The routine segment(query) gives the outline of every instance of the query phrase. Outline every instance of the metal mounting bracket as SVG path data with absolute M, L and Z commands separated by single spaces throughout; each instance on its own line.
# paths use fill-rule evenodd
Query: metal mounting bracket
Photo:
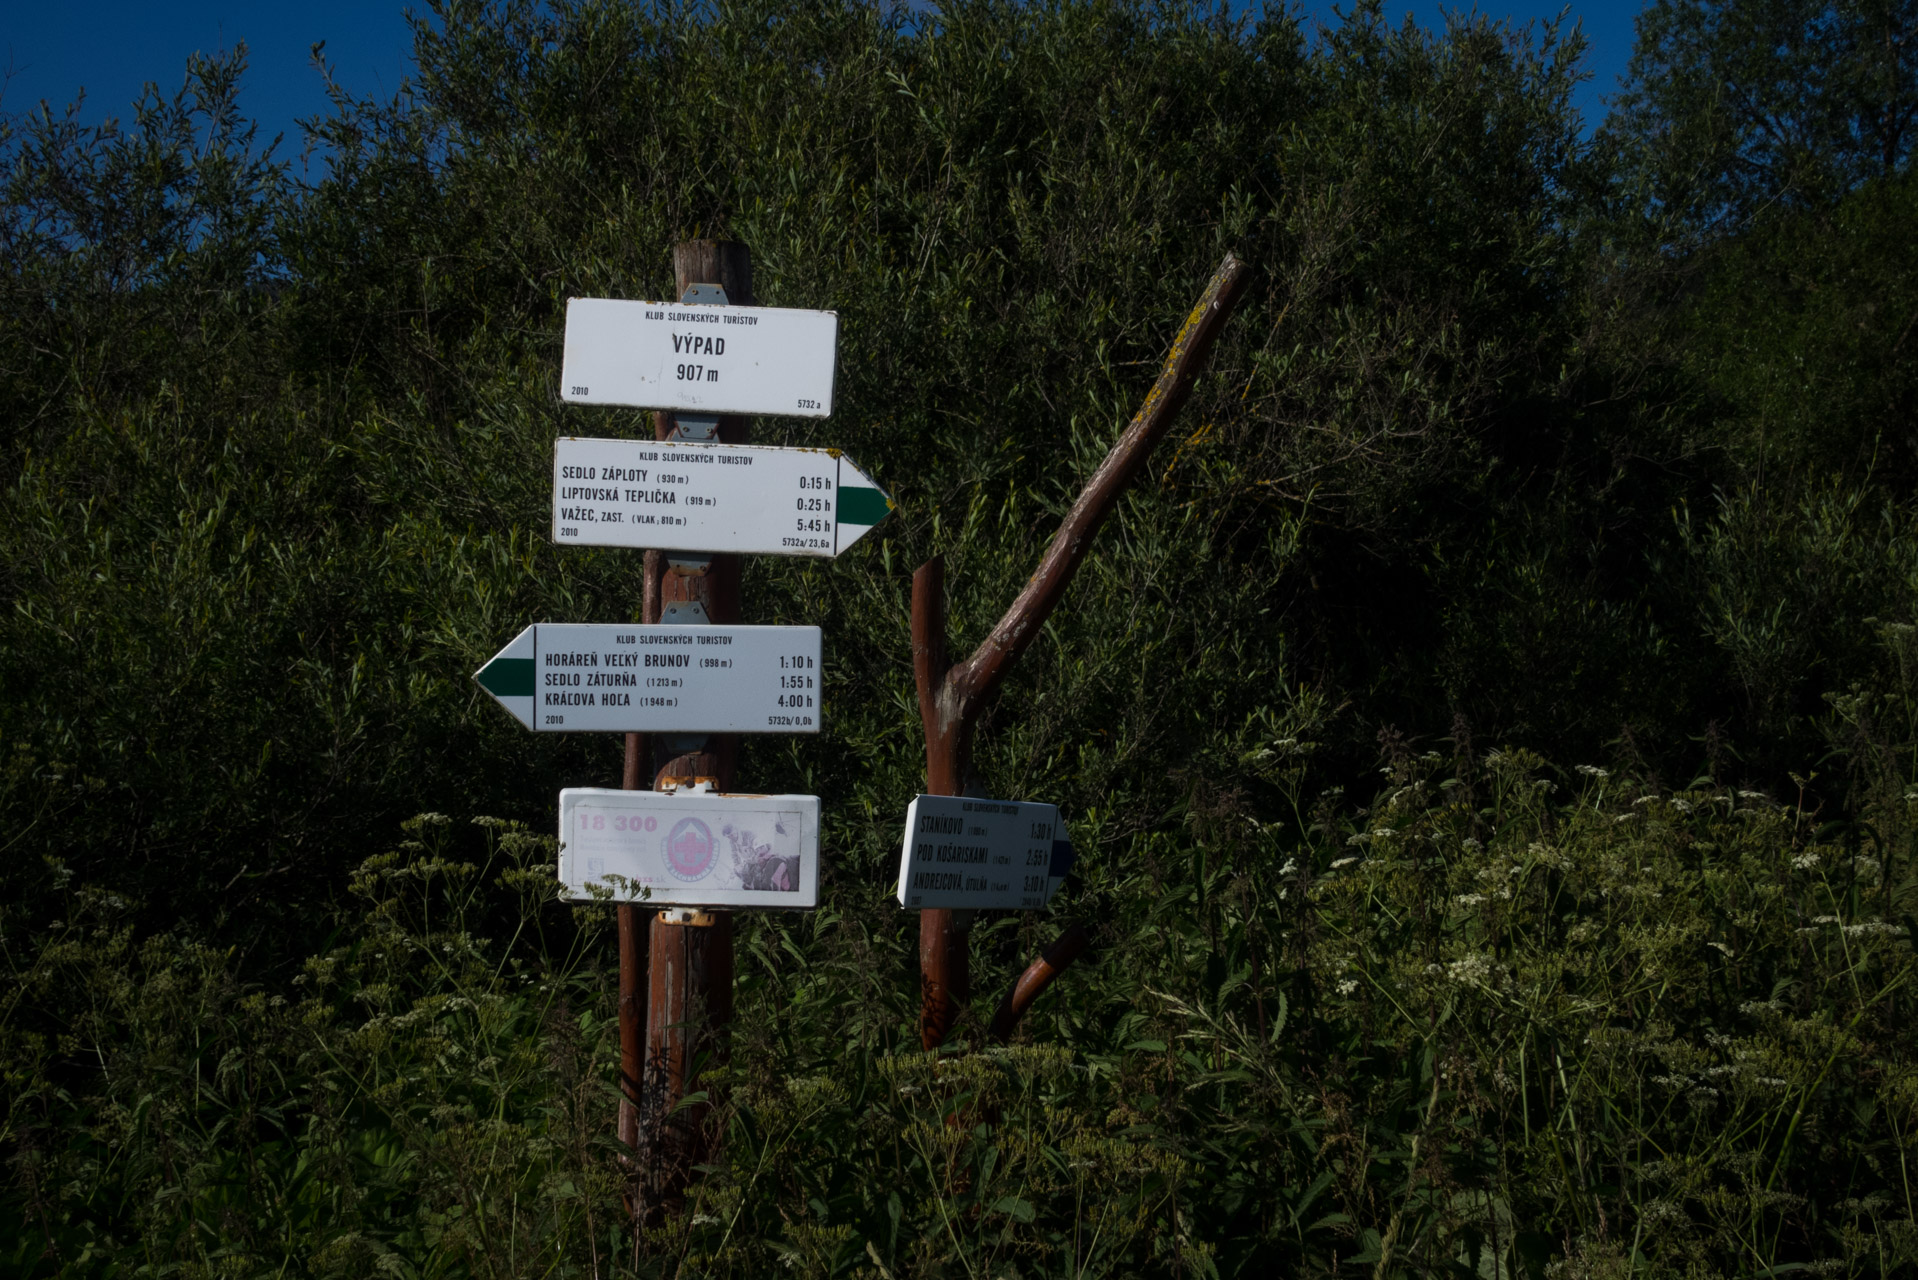
M 662 607 L 660 625 L 713 625 L 703 603 L 698 600 L 669 602 Z
M 673 440 L 703 442 L 717 441 L 720 420 L 714 415 L 674 414 L 674 428 L 668 438 Z M 695 600 L 670 602 L 663 607 L 660 619 L 661 625 L 711 625 L 711 620 L 703 604 Z M 657 739 L 662 748 L 674 756 L 694 754 L 705 751 L 710 743 L 710 735 L 662 734 Z M 724 289 L 717 284 L 700 283 L 688 285 L 680 301 L 686 305 L 729 305 Z M 698 576 L 709 572 L 712 556 L 682 554 L 668 558 L 668 572 L 685 576 Z
M 694 414 L 674 414 L 675 427 L 670 439 L 704 442 L 717 441 L 719 421 L 718 416 Z M 728 305 L 728 299 L 722 287 L 716 284 L 690 284 L 682 294 L 681 305 Z

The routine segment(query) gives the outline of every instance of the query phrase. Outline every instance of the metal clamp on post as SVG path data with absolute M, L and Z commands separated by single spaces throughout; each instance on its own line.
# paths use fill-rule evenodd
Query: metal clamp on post
M 671 439 L 698 442 L 713 442 L 718 440 L 719 420 L 717 416 L 679 413 L 674 415 L 675 427 Z M 682 305 L 728 305 L 729 301 L 722 287 L 716 284 L 693 284 L 686 287 L 681 300 Z
M 718 440 L 719 420 L 718 416 L 675 413 L 673 417 L 674 426 L 668 440 L 692 442 L 714 442 Z M 695 600 L 667 603 L 661 611 L 661 625 L 712 625 L 704 605 Z M 704 576 L 712 566 L 712 555 L 682 553 L 667 557 L 667 572 L 684 576 Z M 697 283 L 686 287 L 681 300 L 682 305 L 729 305 L 723 288 L 716 284 Z M 709 742 L 709 735 L 669 735 L 660 735 L 660 744 L 672 755 L 694 754 L 705 750 Z

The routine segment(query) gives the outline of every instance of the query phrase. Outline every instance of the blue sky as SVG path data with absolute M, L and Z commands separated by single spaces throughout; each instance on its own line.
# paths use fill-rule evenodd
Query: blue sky
M 61 110 L 84 86 L 88 121 L 131 114 L 129 107 L 149 79 L 169 93 L 181 83 L 187 56 L 197 51 L 211 53 L 245 40 L 250 52 L 250 69 L 243 92 L 243 107 L 262 124 L 262 135 L 286 134 L 281 154 L 296 159 L 301 145 L 295 121 L 325 109 L 321 80 L 308 61 L 311 44 L 323 40 L 338 81 L 356 93 L 390 93 L 410 71 L 410 37 L 403 0 L 315 0 L 303 5 L 226 0 L 104 0 L 85 6 L 7 0 L 7 17 L 0 35 L 1 112 L 15 113 L 35 108 L 42 98 Z M 1567 8 L 1592 42 L 1586 67 L 1593 73 L 1579 99 L 1589 127 L 1603 114 L 1602 98 L 1612 92 L 1630 54 L 1638 1 L 1576 0 L 1568 6 L 1548 0 L 1484 0 L 1484 13 L 1518 20 L 1551 19 Z M 1408 12 L 1425 25 L 1436 25 L 1449 4 L 1386 0 L 1395 22 Z M 1332 4 L 1313 2 L 1306 5 L 1307 16 L 1331 20 Z

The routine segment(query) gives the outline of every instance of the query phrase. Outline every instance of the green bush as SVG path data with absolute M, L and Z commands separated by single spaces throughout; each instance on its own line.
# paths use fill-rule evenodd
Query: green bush
M 1801 806 L 1707 784 L 1668 793 L 1588 765 L 1558 785 L 1523 751 L 1400 757 L 1369 807 L 1318 797 L 1306 841 L 1228 796 L 1195 794 L 1184 834 L 1156 837 L 1140 866 L 1090 871 L 1067 906 L 1095 923 L 1096 951 L 1041 1003 L 1015 1046 L 937 1056 L 916 1049 L 909 952 L 883 891 L 849 891 L 812 916 L 742 915 L 732 1058 L 705 1075 L 724 1143 L 680 1215 L 636 1237 L 621 1206 L 608 908 L 552 905 L 551 841 L 488 820 L 482 862 L 450 857 L 450 820 L 430 814 L 409 823 L 413 838 L 354 874 L 357 908 L 279 993 L 243 979 L 230 954 L 176 937 L 136 938 L 123 901 L 81 890 L 55 929 L 9 942 L 6 1130 L 15 1180 L 6 1211 L 17 1274 L 761 1275 L 781 1265 L 803 1275 L 1331 1274 L 1360 1265 L 1382 1274 L 1735 1274 L 1758 1258 L 1848 1276 L 1918 1264 L 1918 1232 L 1901 1175 L 1918 1123 L 1912 792 L 1875 815 L 1871 840 L 1839 839 Z M 1011 916 L 980 924 L 985 990 L 1008 982 L 1043 922 Z M 1256 755 L 1288 790 L 1307 744 L 1279 741 Z
M 1377 3 L 1310 38 L 1289 17 L 1178 4 L 662 4 L 446 0 L 416 27 L 418 74 L 388 101 L 335 93 L 310 171 L 274 158 L 232 106 L 244 58 L 194 62 L 181 96 L 148 96 L 123 129 L 45 113 L 0 121 L 0 741 L 0 1070 L 5 1073 L 0 1255 L 20 1274 L 1243 1275 L 1880 1273 L 1913 1268 L 1911 991 L 1918 597 L 1899 357 L 1909 300 L 1902 170 L 1707 238 L 1665 227 L 1618 130 L 1585 142 L 1570 103 L 1579 43 L 1468 19 L 1394 29 Z M 649 432 L 646 415 L 556 403 L 563 300 L 667 293 L 668 247 L 692 235 L 744 240 L 762 304 L 836 308 L 842 337 L 833 421 L 761 420 L 757 440 L 845 448 L 896 498 L 895 516 L 838 563 L 749 562 L 747 618 L 826 629 L 825 733 L 745 744 L 741 780 L 823 797 L 823 906 L 805 917 L 742 915 L 733 1050 L 706 1074 L 722 1141 L 686 1212 L 634 1235 L 621 1197 L 606 910 L 549 901 L 553 792 L 616 777 L 617 740 L 525 734 L 469 678 L 529 621 L 635 619 L 639 557 L 547 543 L 552 438 Z M 986 1049 L 977 1006 L 944 1057 L 916 1050 L 914 920 L 890 901 L 899 816 L 924 779 L 906 624 L 910 570 L 946 556 L 956 652 L 981 641 L 1150 383 L 1193 296 L 1228 249 L 1258 273 L 1188 407 L 982 726 L 976 762 L 987 791 L 1057 801 L 1082 855 L 1061 903 L 1097 940 L 1006 1049 Z M 972 937 L 980 1002 L 1003 990 L 1058 922 L 988 915 Z M 1660 130 L 1653 94 L 1616 128 Z

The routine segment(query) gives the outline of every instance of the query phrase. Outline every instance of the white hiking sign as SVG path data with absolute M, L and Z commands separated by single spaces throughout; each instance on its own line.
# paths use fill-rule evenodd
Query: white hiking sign
M 1066 830 L 1056 807 L 1050 804 L 921 794 L 909 805 L 897 895 L 902 907 L 925 909 L 997 908 L 1043 909 L 1071 869 L 1073 855 Z
M 712 442 L 650 441 L 561 437 L 554 448 L 553 539 L 559 545 L 612 546 L 682 551 L 834 557 L 845 550 L 887 516 L 893 504 L 875 483 L 837 450 L 751 446 Z
M 820 727 L 821 630 L 817 627 L 722 625 L 538 624 L 525 629 L 474 675 L 477 682 L 520 721 L 538 732 L 817 733 Z
M 832 413 L 838 320 L 834 312 L 796 309 L 575 298 L 568 301 L 560 395 L 567 403 L 641 407 L 702 413 L 826 417 Z

